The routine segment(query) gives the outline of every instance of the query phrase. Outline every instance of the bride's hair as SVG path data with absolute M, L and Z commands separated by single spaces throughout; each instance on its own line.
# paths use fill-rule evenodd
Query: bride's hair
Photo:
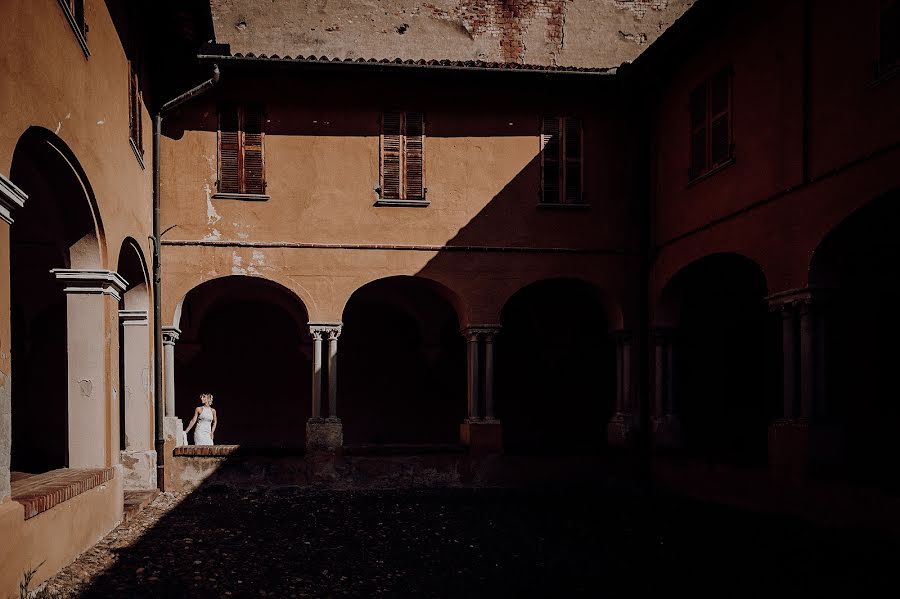
M 200 395 L 201 402 L 204 398 L 208 398 L 211 404 L 213 400 L 213 395 L 209 393 L 204 393 Z

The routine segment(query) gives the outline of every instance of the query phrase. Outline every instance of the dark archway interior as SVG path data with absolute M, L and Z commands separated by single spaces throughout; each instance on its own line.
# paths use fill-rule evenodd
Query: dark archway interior
M 181 319 L 182 334 L 176 345 L 176 414 L 188 425 L 202 392 L 213 393 L 218 419 L 215 444 L 238 444 L 252 448 L 302 449 L 305 445 L 305 426 L 311 412 L 311 344 L 306 330 L 307 314 L 303 304 L 286 290 L 266 280 L 247 277 L 228 277 L 208 282 L 190 292 L 184 301 Z
M 705 258 L 687 267 L 671 282 L 681 293 L 680 324 L 675 342 L 676 360 L 676 395 L 687 449 L 690 453 L 725 462 L 762 465 L 767 461 L 767 433 L 769 423 L 780 415 L 780 322 L 768 310 L 765 298 L 767 291 L 765 278 L 760 268 L 748 259 L 736 255 L 722 254 Z
M 896 192 L 873 202 L 847 219 L 826 237 L 816 252 L 811 269 L 811 284 L 824 288 L 826 371 L 823 424 L 832 426 L 842 433 L 848 475 L 861 481 L 900 490 L 900 476 L 896 473 L 900 450 L 897 440 L 900 405 L 893 383 L 900 357 L 900 318 L 896 315 L 900 300 L 900 241 L 895 227 L 900 220 L 900 194 Z
M 66 297 L 50 270 L 69 267 L 69 247 L 95 229 L 88 200 L 77 176 L 59 153 L 39 134 L 27 132 L 16 147 L 11 170 L 11 180 L 29 195 L 25 206 L 16 213 L 10 236 L 10 262 L 12 329 L 12 470 L 33 473 L 67 466 L 68 421 L 66 330 Z
M 370 283 L 353 294 L 344 311 L 344 327 L 339 343 L 338 415 L 342 417 L 345 442 L 349 444 L 410 444 L 457 443 L 459 438 L 459 426 L 466 414 L 466 369 L 465 346 L 454 307 L 427 281 L 410 277 L 395 277 Z
M 609 335 L 607 314 L 595 290 L 584 282 L 573 280 L 552 280 L 533 284 L 513 296 L 503 309 L 496 350 L 496 411 L 504 430 L 504 448 L 507 453 L 534 454 L 565 454 L 596 453 L 605 449 L 607 425 L 615 407 L 615 346 Z

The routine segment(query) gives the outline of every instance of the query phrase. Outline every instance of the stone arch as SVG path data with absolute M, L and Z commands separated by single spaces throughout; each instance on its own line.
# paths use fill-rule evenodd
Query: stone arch
M 232 275 L 206 281 L 190 290 L 183 298 L 176 323 L 181 330 L 174 349 L 175 410 L 185 423 L 189 422 L 201 392 L 212 392 L 219 415 L 219 426 L 215 438 L 216 444 L 237 444 L 259 448 L 299 449 L 305 446 L 305 424 L 310 415 L 311 359 L 312 348 L 309 336 L 307 307 L 293 291 L 278 283 L 264 277 Z
M 437 443 L 456 443 L 459 425 L 465 416 L 465 346 L 460 330 L 460 302 L 458 296 L 447 287 L 430 279 L 412 276 L 392 276 L 369 282 L 356 290 L 344 305 L 339 354 L 339 409 L 344 425 L 344 435 L 348 444 Z
M 94 396 L 107 393 L 106 374 L 79 362 L 82 357 L 93 363 L 105 361 L 83 355 L 86 347 L 92 352 L 111 350 L 106 343 L 85 340 L 85 348 L 71 346 L 69 342 L 85 339 L 74 328 L 85 327 L 105 340 L 106 332 L 98 302 L 70 300 L 57 278 L 65 278 L 67 288 L 77 287 L 87 276 L 115 296 L 116 279 L 104 278 L 105 252 L 103 228 L 93 190 L 77 158 L 59 137 L 40 127 L 30 127 L 19 139 L 13 153 L 10 179 L 30 197 L 17 213 L 10 230 L 10 269 L 12 328 L 13 469 L 40 471 L 58 467 L 107 464 L 104 433 L 96 429 L 106 422 L 104 403 L 95 400 L 88 406 L 71 406 L 79 391 Z M 81 391 L 75 380 L 85 379 L 87 387 Z
M 501 312 L 512 298 L 524 290 L 534 285 L 542 285 L 549 281 L 568 281 L 577 282 L 587 287 L 592 298 L 601 306 L 606 317 L 609 330 L 622 330 L 625 326 L 625 319 L 621 304 L 614 296 L 598 284 L 583 277 L 575 276 L 559 276 L 539 278 L 522 282 L 513 288 L 501 305 Z
M 900 407 L 895 400 L 893 373 L 900 355 L 896 341 L 900 328 L 894 315 L 900 302 L 900 243 L 896 232 L 900 217 L 900 188 L 873 199 L 849 215 L 826 234 L 813 253 L 809 268 L 809 282 L 814 298 L 811 309 L 820 326 L 814 331 L 821 337 L 813 340 L 821 347 L 824 361 L 812 413 L 810 426 L 815 428 L 817 443 L 810 447 L 813 466 L 844 467 L 849 478 L 894 489 L 900 488 L 900 478 L 895 473 L 895 463 L 900 456 L 895 441 L 895 422 L 900 416 Z
M 616 398 L 615 341 L 610 337 L 611 327 L 621 323 L 620 313 L 609 314 L 609 296 L 590 282 L 573 278 L 554 278 L 537 281 L 522 287 L 506 301 L 501 314 L 501 327 L 496 344 L 496 413 L 503 425 L 505 450 L 512 453 L 595 453 L 604 449 L 607 443 L 607 425 L 614 410 Z
M 766 277 L 758 263 L 738 253 L 714 253 L 695 260 L 678 271 L 667 283 L 661 292 L 653 323 L 657 359 L 655 379 L 658 399 L 654 410 L 658 427 L 661 418 L 678 418 L 682 435 L 678 440 L 694 455 L 733 462 L 765 463 L 767 456 L 767 425 L 779 414 L 780 358 L 780 323 L 768 311 Z

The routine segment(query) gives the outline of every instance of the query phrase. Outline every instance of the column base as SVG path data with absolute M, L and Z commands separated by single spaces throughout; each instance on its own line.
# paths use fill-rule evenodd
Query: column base
M 174 469 L 174 459 L 173 452 L 175 447 L 187 445 L 187 441 L 182 420 L 179 418 L 170 416 L 164 418 L 163 427 L 164 441 L 162 449 L 163 453 L 163 465 L 162 470 L 157 469 L 157 480 L 160 490 L 165 491 L 176 490 L 169 480 Z
M 174 447 L 183 446 L 188 444 L 183 422 L 180 418 L 168 416 L 164 418 L 164 437 L 168 443 L 170 440 Z
M 608 444 L 613 446 L 624 447 L 633 446 L 635 439 L 635 435 L 637 431 L 637 419 L 632 413 L 616 412 L 608 424 L 607 430 L 608 438 Z
M 679 417 L 673 414 L 653 417 L 652 425 L 653 443 L 655 447 L 665 449 L 679 449 L 684 447 L 684 442 L 683 433 Z
M 308 453 L 318 453 L 322 452 L 333 453 L 340 453 L 343 447 L 343 439 L 342 424 L 339 418 L 316 419 L 312 418 L 306 422 L 306 448 Z
M 811 424 L 805 419 L 779 419 L 770 425 L 768 433 L 769 464 L 775 473 L 796 474 L 803 474 L 812 469 L 834 467 L 840 464 L 843 454 L 843 438 L 838 430 L 820 425 Z
M 120 451 L 120 457 L 124 475 L 123 486 L 124 490 L 149 490 L 157 487 L 157 452 L 153 450 L 145 450 L 141 451 Z
M 490 454 L 502 452 L 502 426 L 499 420 L 467 420 L 460 425 L 460 437 L 461 443 L 469 448 L 470 453 L 475 454 Z

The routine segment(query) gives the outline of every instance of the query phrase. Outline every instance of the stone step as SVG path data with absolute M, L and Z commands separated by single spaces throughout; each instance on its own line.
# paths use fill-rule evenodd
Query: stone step
M 151 490 L 129 491 L 124 491 L 124 498 L 123 521 L 126 522 L 133 518 L 138 514 L 157 497 L 159 493 L 158 489 Z

